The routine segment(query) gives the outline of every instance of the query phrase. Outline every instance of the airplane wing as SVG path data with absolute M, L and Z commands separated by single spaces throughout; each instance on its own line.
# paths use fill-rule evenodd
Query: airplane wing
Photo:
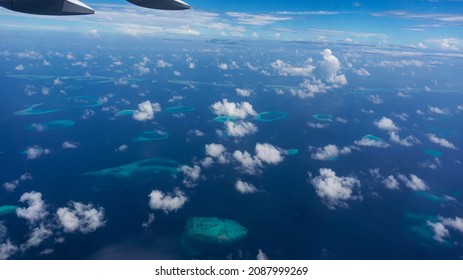
M 76 15 L 95 14 L 94 10 L 85 4 L 78 0 L 0 0 L 0 6 L 13 11 L 32 14 L 47 15 Z M 152 9 L 171 10 L 179 10 L 190 9 L 189 5 L 181 0 L 126 0 L 129 2 L 136 5 Z

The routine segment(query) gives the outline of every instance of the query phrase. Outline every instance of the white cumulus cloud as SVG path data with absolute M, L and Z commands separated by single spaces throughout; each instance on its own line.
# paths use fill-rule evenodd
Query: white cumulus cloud
M 18 247 L 13 244 L 8 238 L 4 243 L 0 243 L 0 260 L 5 260 L 9 258 L 17 252 L 18 252 Z
M 449 232 L 442 223 L 439 222 L 435 223 L 428 221 L 427 220 L 427 225 L 431 227 L 434 233 L 434 234 L 433 238 L 437 241 L 442 243 L 445 242 L 445 238 L 448 237 L 449 237 Z
M 201 170 L 200 166 L 196 165 L 192 167 L 191 167 L 187 165 L 183 165 L 180 169 L 183 173 L 185 175 L 185 179 L 183 180 L 183 184 L 188 187 L 194 187 L 197 185 L 197 181 L 202 178 L 201 177 Z
M 441 222 L 446 226 L 450 227 L 458 231 L 463 234 L 463 218 L 457 217 L 453 218 L 455 219 L 449 218 L 440 218 Z
M 253 185 L 249 183 L 241 181 L 242 180 L 237 180 L 235 184 L 235 189 L 239 192 L 243 194 L 249 194 L 257 192 L 257 188 Z
M 241 166 L 241 170 L 246 173 L 249 174 L 253 175 L 261 173 L 260 172 L 260 167 L 262 166 L 262 162 L 256 157 L 252 157 L 250 153 L 246 151 L 242 152 L 240 151 L 236 151 L 233 153 L 233 157 Z
M 382 118 L 374 123 L 378 128 L 383 130 L 390 131 L 395 131 L 399 130 L 399 129 L 391 119 L 386 117 L 382 117 Z
M 385 186 L 386 188 L 391 189 L 399 189 L 399 183 L 397 179 L 392 175 L 387 176 L 382 182 Z
M 319 171 L 320 175 L 315 177 L 311 177 L 311 184 L 315 187 L 316 193 L 330 209 L 335 209 L 338 207 L 348 207 L 347 200 L 358 199 L 362 197 L 358 195 L 354 195 L 354 188 L 361 185 L 360 181 L 356 177 L 350 176 L 343 177 L 345 176 L 338 177 L 334 171 L 330 169 L 326 168 L 320 168 Z
M 36 159 L 44 155 L 46 155 L 50 154 L 51 151 L 49 149 L 45 149 L 39 146 L 35 145 L 36 146 L 28 147 L 25 151 L 25 153 L 27 157 L 27 159 L 31 160 Z
M 347 84 L 347 80 L 344 74 L 340 74 L 341 66 L 339 60 L 335 57 L 330 49 L 324 49 L 321 53 L 323 56 L 323 60 L 319 62 L 318 66 L 325 80 L 337 86 L 342 86 Z
M 210 144 L 206 144 L 205 147 L 205 152 L 208 157 L 208 158 L 215 159 L 221 164 L 225 164 L 229 162 L 228 157 L 228 153 L 227 155 L 226 148 L 221 144 L 212 143 Z
M 263 162 L 269 164 L 277 164 L 283 161 L 283 157 L 282 153 L 279 149 L 272 145 L 267 143 L 261 144 L 262 143 L 257 143 L 255 147 L 256 157 Z
M 216 66 L 221 70 L 225 71 L 228 70 L 229 67 L 228 66 L 226 63 L 221 63 Z
M 447 109 L 443 109 L 435 106 L 428 106 L 430 112 L 441 115 L 445 115 L 449 114 L 449 111 Z
M 44 219 L 48 214 L 45 203 L 42 199 L 42 193 L 33 191 L 29 192 L 23 194 L 20 198 L 19 202 L 24 202 L 28 204 L 28 207 L 17 208 L 16 213 L 18 217 L 23 218 L 27 220 L 31 223 L 35 223 L 39 221 Z
M 322 148 L 318 148 L 316 152 L 311 154 L 312 159 L 323 160 L 331 160 L 335 159 L 341 155 L 346 155 L 351 153 L 352 152 L 351 148 L 347 147 L 339 148 L 335 145 L 330 144 Z
M 271 63 L 271 67 L 276 71 L 277 71 L 279 75 L 286 76 L 305 76 L 303 77 L 311 76 L 313 71 L 316 67 L 312 65 L 312 59 L 308 59 L 303 66 L 297 67 L 291 65 L 281 60 L 276 60 L 275 62 Z
M 173 65 L 169 63 L 161 59 L 162 60 L 158 60 L 156 64 L 156 67 L 161 68 L 165 68 L 170 67 Z
M 29 237 L 25 243 L 20 246 L 20 250 L 24 251 L 30 248 L 37 247 L 45 240 L 53 235 L 53 233 L 50 228 L 43 224 L 38 225 L 40 226 L 34 228 L 30 234 Z
M 74 149 L 78 148 L 80 144 L 77 142 L 70 141 L 66 141 L 62 143 L 62 148 L 67 149 Z
M 258 129 L 257 128 L 253 123 L 247 122 L 241 121 L 243 122 L 235 122 L 227 120 L 224 124 L 225 124 L 227 135 L 231 137 L 244 137 L 244 136 L 256 133 Z
M 217 102 L 215 103 L 211 106 L 213 113 L 219 116 L 228 116 L 243 119 L 249 116 L 253 116 L 257 115 L 256 111 L 255 111 L 250 103 L 246 102 L 236 103 L 232 102 L 228 102 L 228 100 L 224 98 L 222 102 Z
M 366 137 L 364 137 L 360 140 L 358 140 L 354 141 L 354 144 L 360 146 L 369 147 L 382 148 L 386 148 L 390 147 L 390 145 L 382 140 L 378 140 L 370 139 Z
M 254 91 L 250 89 L 246 89 L 236 88 L 236 93 L 240 96 L 247 97 L 251 96 L 254 92 Z
M 420 142 L 417 138 L 411 135 L 408 136 L 404 138 L 400 138 L 399 134 L 395 131 L 391 131 L 389 132 L 390 140 L 391 141 L 406 147 L 410 147 L 414 145 L 415 144 L 419 144 Z
M 439 145 L 443 147 L 456 150 L 457 148 L 455 145 L 446 139 L 444 138 L 440 138 L 435 135 L 435 134 L 427 134 L 428 138 L 431 142 Z
M 153 190 L 149 195 L 150 199 L 149 202 L 149 206 L 154 210 L 162 210 L 166 213 L 173 211 L 177 211 L 178 209 L 182 208 L 188 199 L 182 191 L 177 190 L 172 194 L 166 194 L 159 190 Z
M 137 120 L 138 121 L 142 121 L 153 120 L 154 118 L 155 113 L 159 112 L 161 111 L 161 107 L 159 103 L 151 103 L 150 101 L 146 101 L 139 104 L 138 103 L 138 108 L 133 114 L 133 119 Z
M 102 207 L 96 208 L 90 203 L 86 204 L 79 202 L 69 202 L 67 207 L 62 207 L 57 210 L 56 214 L 60 223 L 63 228 L 65 232 L 75 232 L 77 231 L 86 234 L 92 232 L 105 225 L 104 210 Z
M 19 185 L 20 183 L 24 181 L 28 181 L 33 179 L 31 174 L 29 173 L 23 173 L 19 178 L 12 181 L 3 183 L 2 187 L 3 186 L 5 190 L 10 192 L 15 190 Z
M 268 260 L 268 258 L 266 254 L 260 249 L 258 249 L 258 253 L 256 257 L 257 260 Z
M 429 188 L 425 182 L 420 178 L 417 176 L 413 174 L 409 174 L 409 177 L 408 177 L 403 174 L 399 174 L 398 177 L 399 179 L 405 183 L 407 187 L 413 190 L 418 191 L 425 191 L 429 189 Z

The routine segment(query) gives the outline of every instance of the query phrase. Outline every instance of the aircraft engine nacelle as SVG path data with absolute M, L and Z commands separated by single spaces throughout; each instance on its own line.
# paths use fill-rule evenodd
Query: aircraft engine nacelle
M 188 4 L 180 0 L 126 0 L 129 2 L 136 5 L 147 8 L 165 10 L 183 10 L 191 8 Z
M 45 15 L 77 15 L 94 14 L 94 10 L 85 4 L 77 0 L 0 0 L 0 6 L 8 9 L 13 11 L 32 14 Z

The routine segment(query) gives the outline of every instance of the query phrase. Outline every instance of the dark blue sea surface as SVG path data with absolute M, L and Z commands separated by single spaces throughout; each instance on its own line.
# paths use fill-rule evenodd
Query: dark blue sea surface
M 48 44 L 29 44 L 26 38 L 19 38 L 12 43 L 4 42 L 10 53 L 0 55 L 0 82 L 2 86 L 0 108 L 0 183 L 12 182 L 25 173 L 31 174 L 33 179 L 20 181 L 14 190 L 0 189 L 0 205 L 28 206 L 19 198 L 26 192 L 41 192 L 48 214 L 42 222 L 53 233 L 39 244 L 9 255 L 13 259 L 192 259 L 181 247 L 180 240 L 188 217 L 217 217 L 235 220 L 248 230 L 248 236 L 231 246 L 209 251 L 198 257 L 205 259 L 255 259 L 259 248 L 271 259 L 460 259 L 463 255 L 463 230 L 446 225 L 447 233 L 440 241 L 430 223 L 439 223 L 462 216 L 463 149 L 462 96 L 460 78 L 463 61 L 459 56 L 448 66 L 449 57 L 427 52 L 418 57 L 427 67 L 384 68 L 382 61 L 400 61 L 407 58 L 367 53 L 368 46 L 350 47 L 338 45 L 262 42 L 179 41 L 157 40 L 148 44 L 116 40 L 79 42 L 42 39 Z M 311 57 L 315 66 L 322 58 L 321 52 L 328 47 L 339 60 L 348 83 L 305 98 L 292 94 L 289 88 L 302 89 L 301 82 L 312 77 L 281 75 L 272 65 L 277 59 L 299 68 Z M 236 138 L 227 133 L 224 123 L 214 121 L 213 104 L 225 99 L 236 104 L 247 101 L 256 112 L 279 112 L 286 117 L 264 122 L 250 116 L 243 120 L 256 126 L 257 132 Z M 64 231 L 55 214 L 58 208 L 67 206 L 70 201 L 87 203 L 104 208 L 105 224 L 94 231 L 86 233 Z M 352 195 L 334 206 L 318 195 L 312 179 L 320 176 L 321 169 L 331 169 L 339 177 L 357 178 L 359 185 L 352 187 Z M 150 159 L 165 160 L 178 169 L 174 172 L 156 173 L 156 169 L 126 177 L 84 175 Z M 262 161 L 255 172 L 246 172 L 233 156 L 234 151 L 247 151 L 255 158 L 256 143 L 268 143 L 281 153 L 283 160 L 273 164 Z M 0 216 L 0 222 L 7 230 L 0 242 L 9 241 L 19 248 L 38 224 L 29 224 L 14 213 Z M 154 189 L 173 194 L 178 189 L 189 198 L 179 210 L 169 212 L 150 208 L 149 195 Z M 138 122 L 130 115 L 116 115 L 120 110 L 135 110 L 146 100 L 160 105 L 162 111 L 154 113 L 154 119 Z M 205 166 L 205 146 L 212 143 L 221 144 L 226 148 L 227 162 Z M 391 119 L 399 129 L 395 130 L 401 139 L 412 136 L 409 147 L 393 141 L 388 130 L 381 129 L 375 124 L 383 117 Z M 317 160 L 313 155 L 328 144 L 350 148 L 350 153 L 338 154 L 330 160 Z M 363 56 L 355 58 L 354 68 L 369 64 L 370 76 L 356 76 L 345 64 L 356 52 L 364 50 Z M 387 148 L 368 147 L 353 144 L 370 133 L 390 144 Z M 27 128 L 34 124 L 57 121 L 68 120 L 74 122 L 73 126 L 39 131 Z M 201 167 L 201 176 L 190 185 L 184 181 L 189 178 L 179 169 L 184 165 Z M 60 110 L 38 114 L 14 114 L 35 104 Z M 420 192 L 406 186 L 412 173 L 425 183 L 428 188 Z M 235 189 L 237 179 L 252 184 L 258 191 L 244 195 Z M 169 135 L 160 139 L 133 140 L 146 131 L 161 131 Z M 35 146 L 50 150 L 36 158 L 28 159 L 24 151 Z M 397 189 L 388 189 L 381 181 L 392 174 L 399 184 Z M 455 148 L 444 147 L 429 140 L 430 134 L 453 143 Z M 30 51 L 38 53 L 40 58 L 23 61 L 16 53 Z M 252 96 L 238 96 L 236 88 L 253 90 Z M 283 155 L 286 149 L 299 149 L 298 155 Z M 316 119 L 313 115 L 332 116 L 331 121 Z M 191 57 L 196 67 L 191 70 L 185 60 Z M 76 143 L 74 148 L 63 148 L 65 141 Z M 220 62 L 229 65 L 228 71 L 217 68 Z M 26 69 L 20 72 L 13 70 L 20 62 Z M 151 212 L 155 221 L 144 227 Z M 189 110 L 165 110 L 178 105 Z M 68 102 L 71 97 L 80 97 L 82 102 Z M 436 114 L 432 108 L 441 108 L 444 112 Z M 158 66 L 161 59 L 171 66 Z M 99 100 L 90 106 L 85 100 Z M 65 59 L 70 52 L 75 59 Z M 140 62 L 147 70 L 140 72 Z M 45 58 L 50 66 L 42 65 Z

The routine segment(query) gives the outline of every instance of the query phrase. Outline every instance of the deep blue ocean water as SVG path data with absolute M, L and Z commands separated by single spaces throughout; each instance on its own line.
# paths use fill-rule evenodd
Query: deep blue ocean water
M 105 209 L 106 226 L 88 234 L 64 232 L 58 228 L 53 229 L 54 235 L 36 247 L 11 255 L 12 259 L 190 259 L 179 243 L 188 216 L 220 217 L 236 220 L 249 230 L 248 236 L 233 246 L 206 253 L 200 259 L 255 259 L 258 249 L 262 249 L 270 259 L 460 259 L 463 255 L 463 234 L 451 228 L 445 243 L 437 241 L 427 221 L 437 221 L 438 217 L 453 218 L 462 216 L 462 145 L 463 141 L 462 110 L 456 107 L 463 104 L 460 79 L 463 59 L 428 53 L 417 57 L 427 66 L 379 67 L 382 61 L 401 61 L 408 58 L 370 52 L 367 45 L 359 50 L 348 46 L 293 42 L 272 43 L 213 41 L 179 41 L 157 40 L 148 44 L 140 44 L 108 41 L 71 43 L 49 40 L 43 45 L 31 45 L 24 39 L 5 44 L 10 54 L 0 56 L 1 99 L 0 106 L 0 183 L 13 181 L 27 172 L 34 178 L 20 184 L 12 193 L 0 188 L 0 205 L 26 206 L 18 201 L 21 194 L 31 191 L 41 192 L 51 214 L 46 219 L 50 222 L 56 219 L 53 213 L 71 201 L 90 202 Z M 153 158 L 171 159 L 182 165 L 199 165 L 205 157 L 205 144 L 220 143 L 231 153 L 236 150 L 254 152 L 255 143 L 267 143 L 282 149 L 299 149 L 298 155 L 286 156 L 278 165 L 265 165 L 257 176 L 243 173 L 236 162 L 202 167 L 203 178 L 192 188 L 183 185 L 183 173 L 168 175 L 143 175 L 132 181 L 110 180 L 108 190 L 97 190 L 98 178 L 82 174 Z M 278 58 L 292 65 L 301 65 L 311 56 L 315 63 L 321 59 L 320 51 L 329 47 L 341 63 L 349 84 L 303 99 L 289 93 L 277 94 L 271 86 L 298 88 L 304 77 L 278 75 L 269 65 Z M 224 99 L 233 102 L 250 102 L 256 112 L 281 111 L 288 117 L 270 122 L 246 119 L 258 127 L 257 133 L 240 138 L 217 134 L 225 125 L 215 121 L 211 105 Z M 339 176 L 356 176 L 362 185 L 355 190 L 363 198 L 347 201 L 348 207 L 329 208 L 316 193 L 310 178 L 318 175 L 321 168 L 330 168 Z M 349 154 L 325 161 L 310 158 L 314 150 L 333 143 L 339 147 L 350 146 L 367 134 L 375 135 L 391 145 L 387 148 L 358 147 Z M 148 194 L 155 189 L 171 193 L 177 187 L 189 197 L 187 203 L 179 211 L 167 213 L 150 209 Z M 369 172 L 377 168 L 382 175 L 414 174 L 426 182 L 430 189 L 423 193 L 407 188 L 400 179 L 400 190 L 389 190 Z M 23 244 L 30 229 L 25 220 L 11 214 L 0 217 L 7 229 L 7 238 L 17 245 Z M 162 109 L 152 121 L 139 122 L 128 116 L 116 116 L 117 111 L 134 109 L 145 100 L 159 103 Z M 391 118 L 399 128 L 401 138 L 412 135 L 420 141 L 409 148 L 390 141 L 388 133 L 373 124 L 383 117 Z M 39 132 L 27 128 L 32 124 L 49 122 L 55 120 L 70 120 L 76 122 L 73 126 Z M 167 132 L 169 137 L 163 140 L 135 142 L 134 137 L 152 129 Z M 21 152 L 34 145 L 50 149 L 51 153 L 29 161 Z M 86 108 L 70 101 L 67 97 L 104 98 L 102 104 Z M 237 178 L 252 184 L 260 191 L 244 195 L 233 189 Z M 426 136 L 430 133 L 447 139 L 460 149 L 453 150 L 431 143 Z M 18 111 L 40 103 L 35 109 L 62 109 L 48 114 L 14 115 Z M 371 77 L 356 76 L 345 66 L 348 59 L 356 68 L 367 64 Z M 437 169 L 424 168 L 424 163 L 435 162 L 436 158 L 426 153 L 426 148 L 442 152 Z M 150 73 L 142 75 L 133 67 L 144 58 L 149 58 Z M 164 110 L 173 106 L 189 106 L 195 110 L 175 114 Z M 34 50 L 41 58 L 25 60 L 14 54 Z M 237 96 L 235 88 L 253 89 L 254 94 L 249 97 Z M 76 149 L 64 149 L 61 145 L 65 140 L 80 143 Z M 314 114 L 333 115 L 333 122 L 316 120 Z M 147 229 L 142 227 L 150 212 L 155 214 L 155 220 Z M 238 64 L 237 69 L 219 70 L 217 64 Z M 430 107 L 446 108 L 447 114 L 432 114 Z M 162 59 L 172 65 L 165 68 L 156 67 L 156 61 Z M 193 57 L 196 67 L 190 70 L 184 60 Z M 69 60 L 55 53 L 72 53 L 76 59 Z M 368 98 L 373 95 L 380 97 L 381 104 L 372 103 Z M 247 61 L 261 70 L 252 72 L 245 66 Z M 20 62 L 26 69 L 20 72 L 13 70 Z M 123 144 L 129 146 L 126 152 L 115 152 Z M 204 136 L 194 136 L 194 129 L 203 132 Z M 86 66 L 76 66 L 76 61 L 86 61 Z M 42 87 L 49 88 L 49 95 L 42 94 Z M 41 65 L 43 58 L 50 62 L 50 66 Z M 169 101 L 173 96 L 182 96 L 181 100 Z M 123 62 L 119 67 L 111 64 L 116 60 Z M 425 92 L 424 86 L 432 86 L 432 92 Z M 52 84 L 56 78 L 63 82 L 59 85 Z M 129 84 L 118 85 L 121 78 Z M 314 128 L 309 125 L 318 124 L 323 128 Z M 84 59 L 85 54 L 91 54 L 92 58 Z M 55 241 L 64 236 L 63 243 Z

